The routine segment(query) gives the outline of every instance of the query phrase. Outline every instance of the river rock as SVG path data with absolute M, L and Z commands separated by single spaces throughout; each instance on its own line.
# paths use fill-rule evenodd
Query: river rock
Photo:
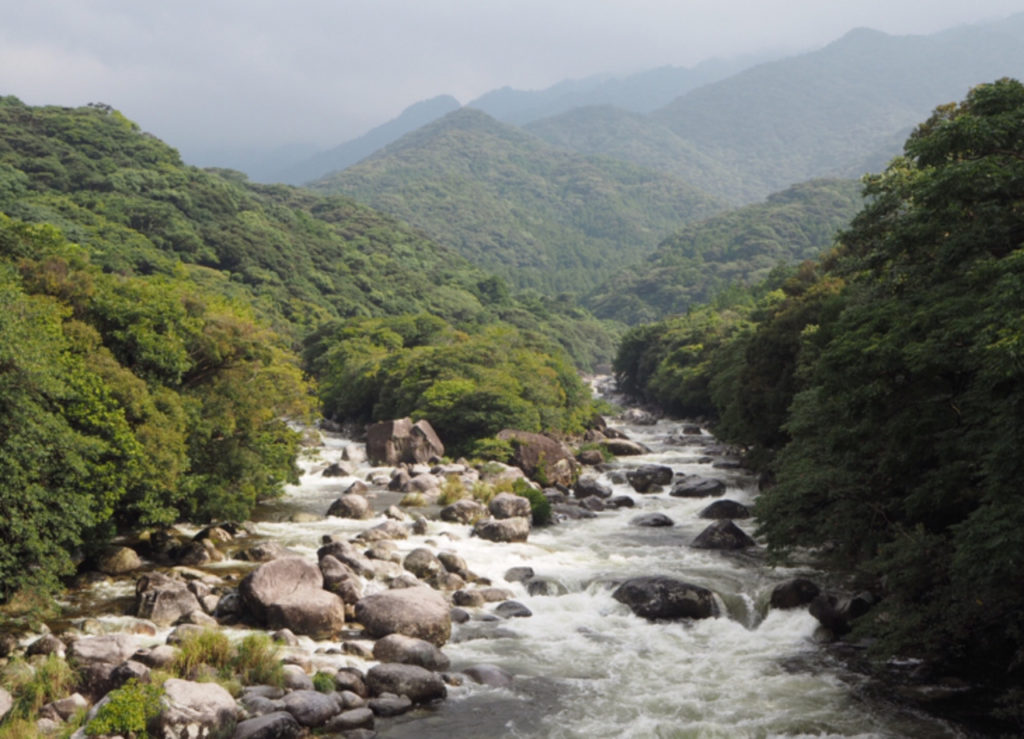
M 576 498 L 584 498 L 592 496 L 603 499 L 610 498 L 612 494 L 612 489 L 606 485 L 598 481 L 597 477 L 593 475 L 584 475 L 577 480 L 573 487 L 574 494 Z
M 394 717 L 405 713 L 412 709 L 413 703 L 408 696 L 399 696 L 389 692 L 385 692 L 379 696 L 369 701 L 368 706 L 374 715 L 383 718 Z
M 530 617 L 533 615 L 531 610 L 523 604 L 514 600 L 508 600 L 498 605 L 495 610 L 496 614 L 504 618 L 517 618 Z
M 340 518 L 359 519 L 367 519 L 372 517 L 373 513 L 372 509 L 368 500 L 361 495 L 355 494 L 345 494 L 333 502 L 329 508 L 326 515 Z
M 439 515 L 442 521 L 465 524 L 472 524 L 489 516 L 488 508 L 476 500 L 467 498 L 463 498 L 441 509 Z
M 336 594 L 347 604 L 355 604 L 362 596 L 362 582 L 352 569 L 331 555 L 326 555 L 319 560 L 319 565 L 323 578 L 323 585 L 324 589 Z
M 577 461 L 581 464 L 587 466 L 594 466 L 602 464 L 604 461 L 604 456 L 598 449 L 587 449 L 585 450 L 581 450 L 576 456 Z
M 364 681 L 364 676 L 362 672 L 356 668 L 352 667 L 343 667 L 338 670 L 334 677 L 336 689 L 342 693 L 349 692 L 354 694 L 362 698 L 366 698 L 369 694 Z
M 607 507 L 612 508 L 622 508 L 627 507 L 631 508 L 635 506 L 635 501 L 630 497 L 626 495 L 618 495 L 620 496 L 615 496 L 605 501 Z
M 277 558 L 292 556 L 298 556 L 298 553 L 285 547 L 276 541 L 267 540 L 269 541 L 259 542 L 239 553 L 238 558 L 244 560 L 254 562 L 267 562 Z
M 61 640 L 52 634 L 46 634 L 29 644 L 24 655 L 28 657 L 39 655 L 47 655 L 54 654 L 63 659 L 66 653 L 66 646 Z
M 478 590 L 459 590 L 452 593 L 452 602 L 457 606 L 475 608 L 482 607 L 486 602 L 482 593 Z
M 109 684 L 110 689 L 115 689 L 121 687 L 130 680 L 135 680 L 138 682 L 148 682 L 151 670 L 147 665 L 133 659 L 129 659 L 119 665 L 110 673 Z
M 645 454 L 650 451 L 647 447 L 637 442 L 622 438 L 608 438 L 598 443 L 609 453 L 616 456 L 632 456 Z
M 553 517 L 557 520 L 576 520 L 581 519 L 596 518 L 596 513 L 576 505 L 566 504 L 553 504 L 552 509 Z
M 792 609 L 811 603 L 820 593 L 820 588 L 813 582 L 805 578 L 793 578 L 777 585 L 773 588 L 770 598 L 770 607 L 776 609 Z
M 627 580 L 612 593 L 614 599 L 629 606 L 636 615 L 649 619 L 709 618 L 717 615 L 717 608 L 713 593 L 708 589 L 665 576 L 648 576 Z
M 505 670 L 492 664 L 476 664 L 465 669 L 461 672 L 477 683 L 491 687 L 510 688 L 514 681 L 514 676 Z
M 422 580 L 428 580 L 446 570 L 440 560 L 428 548 L 420 547 L 411 551 L 405 558 L 402 563 L 403 568 Z
M 344 625 L 344 603 L 338 596 L 323 589 L 323 576 L 317 566 L 300 557 L 287 557 L 270 561 L 261 565 L 242 580 L 239 591 L 246 605 L 257 621 L 272 629 L 287 627 L 296 633 L 327 639 L 339 632 Z
M 238 723 L 234 733 L 232 739 L 297 739 L 305 733 L 305 729 L 296 720 L 292 714 L 286 711 L 277 711 L 243 721 Z
M 531 527 L 531 519 L 527 517 L 517 517 L 504 519 L 489 519 L 478 522 L 472 530 L 472 535 L 489 541 L 502 543 L 523 542 L 527 540 Z
M 448 669 L 450 662 L 448 658 L 440 649 L 430 642 L 396 633 L 384 637 L 376 641 L 373 648 L 373 659 L 383 663 L 396 663 L 417 665 L 426 669 L 434 671 L 442 671 Z
M 566 586 L 556 580 L 548 578 L 536 578 L 536 577 L 527 582 L 527 592 L 532 596 L 559 596 L 567 594 L 568 590 Z
M 76 662 L 82 679 L 82 685 L 91 697 L 97 698 L 107 693 L 110 688 L 110 676 L 117 666 L 132 656 L 137 648 L 136 638 L 126 634 L 116 634 L 82 638 L 72 643 L 68 651 L 68 659 Z
M 833 593 L 821 593 L 809 603 L 808 612 L 836 637 L 842 636 L 852 630 L 852 621 L 866 613 L 874 603 L 874 597 L 868 593 L 863 593 L 851 596 L 842 597 Z
M 138 617 L 150 619 L 158 625 L 167 626 L 194 611 L 202 611 L 202 606 L 194 594 L 184 582 L 160 573 L 149 573 L 139 578 L 136 583 L 135 598 L 135 613 Z
M 665 514 L 658 512 L 641 514 L 632 518 L 629 522 L 629 525 L 643 527 L 669 527 L 674 525 L 674 521 Z
M 355 538 L 362 541 L 374 541 L 382 539 L 406 539 L 409 535 L 409 530 L 405 525 L 395 520 L 388 519 L 377 525 L 359 533 Z
M 690 545 L 695 548 L 722 550 L 735 550 L 757 545 L 753 539 L 743 531 L 730 520 L 724 519 L 714 522 L 702 531 Z
M 720 480 L 693 475 L 689 475 L 677 482 L 669 494 L 676 497 L 711 497 L 723 494 L 726 488 L 725 483 Z
M 77 692 L 69 696 L 51 702 L 43 706 L 39 712 L 41 716 L 64 722 L 69 720 L 74 714 L 89 707 L 89 701 L 81 694 Z M 0 721 L 3 717 L 2 698 L 0 695 Z
M 713 519 L 742 519 L 750 517 L 750 512 L 747 506 L 735 501 L 727 499 L 721 499 L 713 502 L 705 508 L 698 514 L 700 518 Z
M 235 729 L 237 708 L 234 700 L 228 691 L 215 682 L 195 682 L 171 678 L 163 683 L 162 709 L 157 720 L 158 724 L 157 737 L 200 737 L 223 736 L 230 734 Z
M 364 577 L 373 578 L 376 572 L 372 562 L 350 542 L 334 540 L 324 545 L 317 552 L 318 558 L 322 559 L 326 556 L 332 556 L 350 568 L 359 575 Z
M 443 699 L 448 695 L 443 681 L 439 675 L 417 665 L 389 663 L 375 665 L 367 672 L 366 679 L 367 687 L 372 695 L 379 696 L 384 693 L 392 693 L 396 695 L 408 697 L 414 704 L 426 703 L 435 700 Z
M 508 582 L 526 582 L 536 574 L 533 568 L 528 566 L 517 566 L 508 569 L 504 575 L 504 579 Z
M 452 551 L 440 551 L 437 556 L 439 560 L 447 571 L 464 579 L 470 579 L 472 575 L 464 558 Z
M 526 498 L 521 496 L 509 493 L 499 493 L 489 502 L 488 509 L 495 519 L 507 519 L 517 517 L 531 517 L 531 512 L 530 501 Z
M 440 647 L 447 641 L 451 633 L 451 621 L 448 603 L 441 594 L 428 587 L 416 587 L 388 591 L 364 597 L 355 606 L 356 619 L 362 624 L 370 637 L 379 638 L 395 633 L 422 639 Z
M 135 570 L 142 566 L 142 560 L 134 550 L 128 547 L 122 546 L 107 550 L 97 559 L 97 569 L 104 574 L 115 576 L 125 574 Z
M 344 462 L 339 461 L 331 464 L 321 472 L 323 477 L 346 477 L 354 474 L 354 467 Z
M 570 449 L 564 444 L 541 434 L 512 429 L 504 429 L 497 434 L 497 439 L 511 442 L 514 448 L 513 461 L 527 476 L 544 484 L 552 484 L 571 485 L 576 475 L 577 463 Z
M 592 512 L 600 512 L 606 510 L 606 505 L 603 500 L 594 496 L 589 496 L 579 501 L 579 506 L 582 508 Z
M 662 465 L 648 464 L 626 471 L 626 479 L 636 492 L 643 493 L 654 492 L 656 487 L 671 483 L 674 474 L 670 467 Z
M 175 647 L 166 644 L 162 644 L 149 648 L 139 649 L 132 655 L 131 659 L 152 668 L 159 669 L 163 669 L 172 663 L 176 658 L 180 651 Z
M 413 424 L 410 417 L 371 424 L 367 429 L 366 451 L 368 459 L 372 464 L 394 466 L 403 463 L 413 464 L 427 462 L 434 458 L 444 457 L 444 445 L 428 421 L 421 420 Z
M 345 737 L 349 736 L 348 732 L 358 729 L 372 729 L 375 721 L 373 710 L 367 707 L 358 707 L 343 712 L 331 719 L 322 729 L 329 734 L 345 732 Z
M 297 722 L 303 726 L 312 728 L 321 726 L 338 713 L 340 708 L 337 702 L 332 696 L 312 690 L 295 690 L 285 695 L 282 700 L 286 711 L 293 715 Z

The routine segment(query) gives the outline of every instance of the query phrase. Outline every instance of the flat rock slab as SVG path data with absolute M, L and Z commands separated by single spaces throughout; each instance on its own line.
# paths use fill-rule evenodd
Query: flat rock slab
M 448 602 L 439 592 L 427 587 L 416 587 L 391 590 L 364 597 L 355 606 L 356 620 L 364 626 L 368 635 L 375 638 L 381 638 L 393 633 L 397 633 L 425 640 L 439 647 L 447 641 L 451 633 L 451 621 Z

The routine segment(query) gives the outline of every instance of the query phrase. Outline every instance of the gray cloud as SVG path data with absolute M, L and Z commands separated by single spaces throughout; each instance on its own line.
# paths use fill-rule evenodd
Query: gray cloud
M 930 33 L 952 25 L 1000 17 L 1021 10 L 1019 0 L 850 0 L 476 0 L 179 0 L 173 4 L 130 0 L 35 0 L 5 9 L 0 36 L 0 87 L 30 103 L 76 105 L 92 101 L 108 102 L 184 152 L 305 142 L 323 146 L 335 145 L 400 112 L 409 103 L 446 92 L 466 101 L 500 85 L 536 90 L 563 79 L 598 73 L 624 73 L 667 64 L 689 66 L 705 58 L 769 50 L 792 51 L 822 46 L 853 27 L 868 26 L 891 33 Z

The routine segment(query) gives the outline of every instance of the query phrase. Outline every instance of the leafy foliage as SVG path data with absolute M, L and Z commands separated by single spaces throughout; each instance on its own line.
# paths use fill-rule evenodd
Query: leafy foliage
M 145 739 L 149 736 L 148 727 L 161 711 L 162 688 L 154 684 L 144 683 L 132 678 L 121 687 L 111 692 L 108 696 L 109 700 L 101 706 L 96 716 L 84 727 L 85 735 L 92 736 L 131 733 L 140 739 Z

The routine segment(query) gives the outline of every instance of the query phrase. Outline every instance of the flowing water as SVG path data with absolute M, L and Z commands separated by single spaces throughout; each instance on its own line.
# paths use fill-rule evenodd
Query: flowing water
M 697 516 L 710 499 L 674 498 L 665 493 L 638 495 L 608 469 L 600 480 L 635 500 L 636 507 L 601 512 L 593 519 L 564 522 L 532 531 L 527 544 L 496 544 L 469 537 L 470 527 L 431 520 L 427 534 L 398 542 L 402 554 L 421 545 L 457 551 L 476 573 L 509 590 L 532 611 L 533 617 L 489 620 L 478 612 L 470 622 L 455 626 L 446 650 L 454 671 L 479 663 L 495 664 L 516 675 L 511 689 L 488 688 L 471 682 L 450 689 L 447 702 L 378 725 L 383 737 L 959 737 L 948 725 L 860 694 L 856 677 L 828 658 L 814 639 L 817 623 L 804 609 L 768 612 L 766 602 L 773 584 L 803 572 L 767 567 L 760 551 L 732 554 L 690 548 L 689 543 L 709 522 Z M 749 505 L 757 492 L 752 478 L 709 454 L 711 437 L 683 437 L 680 424 L 662 421 L 656 425 L 618 427 L 653 450 L 648 455 L 619 459 L 619 470 L 646 463 L 668 464 L 677 472 L 717 478 L 727 482 L 726 497 Z M 612 598 L 613 583 L 641 575 L 671 575 L 711 589 L 720 597 L 722 617 L 690 622 L 649 623 Z M 355 533 L 375 523 L 331 519 L 307 523 L 263 522 L 259 532 L 312 557 L 324 533 Z M 297 511 L 321 514 L 350 480 L 326 479 L 313 472 L 264 515 L 282 520 Z M 537 576 L 554 582 L 561 595 L 530 596 L 522 582 L 506 583 L 505 572 L 512 566 L 532 566 Z M 644 528 L 628 524 L 640 512 L 663 512 L 676 523 L 670 528 Z M 328 436 L 320 463 L 308 462 L 311 472 L 336 459 L 346 440 Z M 369 665 L 354 657 L 335 657 L 335 664 Z M 375 509 L 387 507 L 389 494 L 379 492 Z M 738 522 L 750 533 L 755 525 L 749 520 Z

